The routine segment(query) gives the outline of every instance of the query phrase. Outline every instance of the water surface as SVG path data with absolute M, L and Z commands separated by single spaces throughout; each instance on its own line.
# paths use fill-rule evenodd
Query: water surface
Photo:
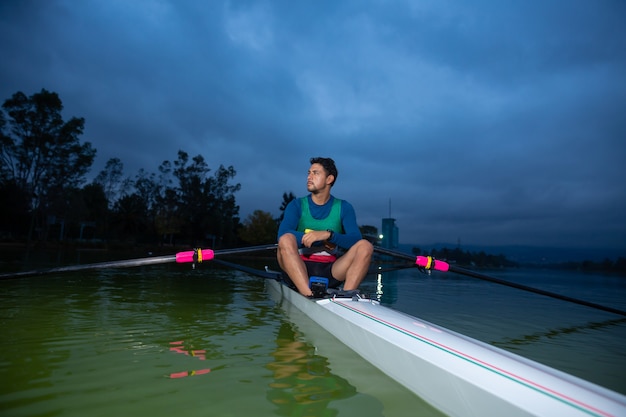
M 0 281 L 0 318 L 4 339 L 0 349 L 0 409 L 5 416 L 102 416 L 140 414 L 153 416 L 357 416 L 441 416 L 434 409 L 368 364 L 306 317 L 286 315 L 265 292 L 263 280 L 240 272 L 205 264 L 193 271 L 186 265 L 166 265 L 72 273 Z M 554 367 L 622 393 L 626 393 L 624 373 L 626 369 L 626 320 L 616 315 L 451 273 L 426 275 L 412 269 L 368 276 L 362 288 L 386 305 Z M 626 310 L 626 280 L 618 277 L 551 271 L 498 270 L 490 275 Z
M 0 318 L 5 340 L 0 349 L 0 408 L 5 416 L 101 416 L 142 414 L 153 416 L 296 416 L 345 415 L 383 416 L 424 415 L 441 415 L 417 397 L 382 374 L 320 329 L 311 332 L 328 356 L 319 353 L 318 347 L 265 293 L 263 281 L 235 271 L 214 269 L 195 270 L 173 266 L 56 275 L 0 282 Z

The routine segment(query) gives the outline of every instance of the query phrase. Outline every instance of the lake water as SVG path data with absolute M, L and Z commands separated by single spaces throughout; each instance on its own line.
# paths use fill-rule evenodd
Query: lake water
M 166 265 L 72 273 L 0 281 L 0 320 L 4 337 L 0 350 L 0 414 L 10 416 L 109 416 L 113 415 L 188 416 L 439 416 L 438 412 L 351 352 L 304 316 L 287 316 L 265 292 L 263 280 L 243 273 L 205 264 L 193 271 L 186 265 Z M 361 288 L 389 306 L 506 349 L 626 394 L 626 349 L 626 320 L 616 315 L 451 273 L 426 275 L 411 269 L 368 276 Z M 546 271 L 512 271 L 488 272 L 491 275 L 621 309 L 626 309 L 626 278 Z

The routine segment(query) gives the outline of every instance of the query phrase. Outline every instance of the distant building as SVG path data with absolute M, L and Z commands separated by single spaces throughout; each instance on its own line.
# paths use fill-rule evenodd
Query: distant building
M 392 249 L 398 248 L 399 240 L 399 232 L 398 228 L 395 223 L 396 219 L 392 218 L 382 218 L 382 234 L 381 245 L 383 248 Z

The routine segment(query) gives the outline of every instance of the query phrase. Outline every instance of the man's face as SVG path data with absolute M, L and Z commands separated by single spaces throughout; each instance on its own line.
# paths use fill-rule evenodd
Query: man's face
M 307 181 L 307 190 L 312 193 L 317 193 L 329 187 L 333 179 L 332 175 L 327 175 L 324 169 L 321 164 L 312 164 L 308 172 Z

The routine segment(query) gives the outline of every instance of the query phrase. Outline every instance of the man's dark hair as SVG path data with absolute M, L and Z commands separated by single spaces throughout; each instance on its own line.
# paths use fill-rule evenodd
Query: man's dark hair
M 324 169 L 328 175 L 333 175 L 335 180 L 329 185 L 333 186 L 338 176 L 338 172 L 334 160 L 330 158 L 316 157 L 312 157 L 310 160 L 310 164 L 321 164 Z

